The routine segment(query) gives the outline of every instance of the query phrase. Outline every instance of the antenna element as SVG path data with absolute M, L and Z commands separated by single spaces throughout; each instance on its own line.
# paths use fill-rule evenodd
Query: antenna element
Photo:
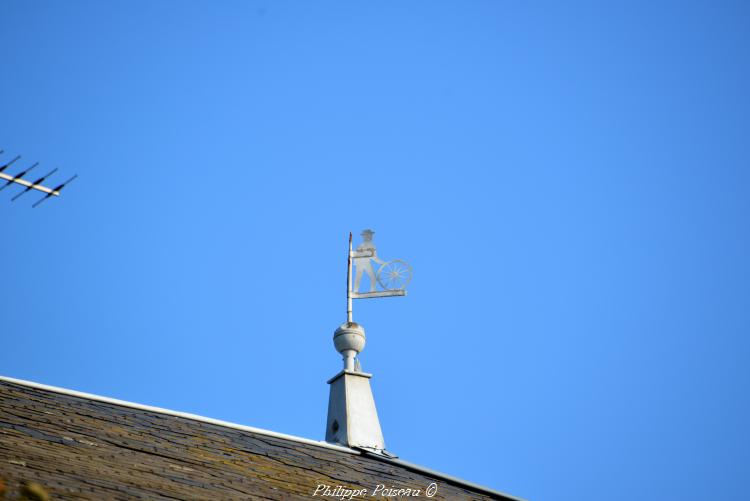
M 53 196 L 59 196 L 62 188 L 78 177 L 75 175 L 63 183 L 53 188 L 46 187 L 41 184 L 58 170 L 57 167 L 45 175 L 31 182 L 23 178 L 26 174 L 39 165 L 39 161 L 35 163 L 21 172 L 15 175 L 11 175 L 4 173 L 7 168 L 21 158 L 20 154 L 10 161 L 0 166 L 0 180 L 4 180 L 7 182 L 0 187 L 0 191 L 11 185 L 16 184 L 25 187 L 25 189 L 10 199 L 14 201 L 31 190 L 35 190 L 47 194 L 31 206 L 36 207 L 44 201 Z M 0 149 L 0 155 L 5 151 Z

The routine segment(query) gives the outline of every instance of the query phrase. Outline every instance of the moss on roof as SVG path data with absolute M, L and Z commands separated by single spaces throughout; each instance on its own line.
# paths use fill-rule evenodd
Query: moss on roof
M 427 499 L 424 490 L 434 482 L 438 491 L 432 499 L 509 499 L 369 456 L 176 416 L 89 399 L 0 380 L 0 482 L 4 482 L 10 498 L 20 491 L 24 482 L 37 482 L 55 499 L 155 499 L 215 500 L 252 499 L 285 500 L 310 499 L 319 485 L 368 490 L 368 496 L 360 499 L 407 499 L 396 497 L 369 496 L 378 484 L 399 488 L 422 489 L 421 499 Z

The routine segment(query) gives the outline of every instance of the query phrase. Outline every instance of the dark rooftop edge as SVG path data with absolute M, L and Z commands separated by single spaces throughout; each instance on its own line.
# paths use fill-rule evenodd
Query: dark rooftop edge
M 364 456 L 379 461 L 388 463 L 418 472 L 491 495 L 514 501 L 525 501 L 524 499 L 433 470 L 428 468 L 395 458 L 391 458 L 363 450 L 358 450 L 327 442 L 309 439 L 215 419 L 193 414 L 130 402 L 78 391 L 33 382 L 0 375 L 0 381 L 79 398 L 101 402 L 128 408 L 135 409 L 193 420 L 238 430 L 251 432 L 272 437 L 335 450 L 346 453 Z

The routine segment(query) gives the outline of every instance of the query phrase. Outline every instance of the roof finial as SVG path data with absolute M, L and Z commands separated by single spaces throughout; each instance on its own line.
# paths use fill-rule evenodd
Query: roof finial
M 371 375 L 363 372 L 357 356 L 365 347 L 365 329 L 352 319 L 352 299 L 358 299 L 406 295 L 406 286 L 412 278 L 411 267 L 402 260 L 384 261 L 379 258 L 372 239 L 374 232 L 366 228 L 361 234 L 364 240 L 354 251 L 352 245 L 352 232 L 349 233 L 349 239 L 347 263 L 347 320 L 335 330 L 333 338 L 335 349 L 343 355 L 343 370 L 329 381 L 330 391 L 326 440 L 352 447 L 359 447 L 380 452 L 384 451 L 385 446 L 369 381 Z M 359 292 L 363 274 L 369 279 L 369 292 Z M 356 265 L 356 274 L 352 288 L 352 265 Z M 372 261 L 379 265 L 376 273 L 373 269 Z

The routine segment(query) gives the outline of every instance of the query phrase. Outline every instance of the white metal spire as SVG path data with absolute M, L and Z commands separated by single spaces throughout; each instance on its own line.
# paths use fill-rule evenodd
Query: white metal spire
M 368 229 L 362 232 L 363 242 L 353 250 L 351 231 L 349 235 L 347 265 L 347 320 L 335 330 L 333 339 L 335 348 L 343 357 L 343 370 L 329 380 L 330 390 L 326 435 L 326 441 L 352 447 L 359 447 L 385 455 L 385 445 L 369 380 L 372 375 L 362 372 L 357 356 L 364 349 L 366 340 L 364 327 L 353 321 L 352 308 L 352 299 L 359 299 L 406 295 L 405 288 L 412 276 L 411 267 L 403 261 L 397 260 L 387 262 L 380 259 L 372 239 L 374 232 Z M 359 292 L 362 278 L 365 274 L 369 278 L 370 292 Z M 356 265 L 356 276 L 352 287 L 352 267 Z M 372 262 L 380 266 L 377 271 L 373 270 Z

